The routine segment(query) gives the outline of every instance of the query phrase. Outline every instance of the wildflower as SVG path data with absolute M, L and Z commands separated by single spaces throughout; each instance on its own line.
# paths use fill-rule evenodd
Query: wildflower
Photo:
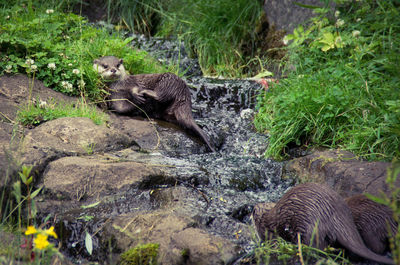
M 287 45 L 288 43 L 288 39 L 286 35 L 282 40 L 284 45 Z
M 46 108 L 47 104 L 47 102 L 45 101 L 40 100 L 39 105 L 39 107 L 43 109 Z
M 36 248 L 41 250 L 47 248 L 49 245 L 49 243 L 47 239 L 49 237 L 46 235 L 38 234 L 34 240 L 33 242 L 35 247 Z
M 357 18 L 356 21 L 356 22 L 360 22 L 361 20 L 361 18 Z
M 343 21 L 345 20 L 339 19 L 336 21 L 336 27 L 340 27 L 343 26 L 345 22 Z
M 26 235 L 36 234 L 37 232 L 36 228 L 33 226 L 29 226 L 25 232 L 25 236 Z
M 79 75 L 80 72 L 79 69 L 74 69 L 72 70 L 73 74 Z
M 56 68 L 56 67 L 55 63 L 49 63 L 47 67 L 50 69 L 55 70 Z
M 81 89 L 85 87 L 86 83 L 85 84 L 84 80 L 79 80 L 78 83 L 78 87 Z
M 5 72 L 7 73 L 11 73 L 12 71 L 12 65 L 7 65 L 6 68 Z
M 340 14 L 340 11 L 337 10 L 334 15 L 337 19 L 338 18 Z
M 46 234 L 54 237 L 55 238 L 57 238 L 57 235 L 54 231 L 54 226 L 51 226 L 49 229 L 45 230 L 45 232 Z
M 25 62 L 25 64 L 29 65 L 33 65 L 34 64 L 34 60 L 32 59 L 27 59 Z
M 10 16 L 9 15 L 5 17 L 6 20 L 10 19 Z
M 352 36 L 356 38 L 360 36 L 360 31 L 356 30 L 355 29 L 352 33 Z
M 47 9 L 46 12 L 47 14 L 51 14 L 55 12 L 54 11 L 53 9 Z
M 33 65 L 35 64 L 31 65 L 31 69 L 34 73 L 37 69 L 37 65 Z
M 72 63 L 69 63 L 68 66 L 72 66 Z
M 68 91 L 72 91 L 73 85 L 67 81 L 62 81 L 61 83 L 62 87 Z

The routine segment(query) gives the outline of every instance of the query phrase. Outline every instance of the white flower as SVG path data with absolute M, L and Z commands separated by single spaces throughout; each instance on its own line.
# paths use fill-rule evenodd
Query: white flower
M 7 65 L 6 68 L 5 72 L 7 73 L 11 73 L 12 71 L 12 65 Z
M 47 9 L 46 12 L 47 14 L 51 14 L 55 12 L 54 11 L 53 9 Z
M 334 15 L 337 19 L 338 18 L 340 14 L 340 11 L 337 10 Z
M 345 20 L 339 19 L 336 21 L 336 26 L 339 27 L 343 26 L 345 22 L 343 21 Z
M 67 81 L 62 81 L 61 83 L 63 88 L 67 90 L 68 91 L 72 91 L 73 85 Z
M 72 66 L 72 63 L 69 63 L 68 66 Z
M 32 59 L 27 59 L 25 63 L 25 64 L 29 65 L 33 65 L 34 64 L 34 60 Z
M 31 66 L 31 70 L 34 71 L 38 70 L 37 69 L 37 65 L 32 64 Z
M 47 106 L 47 102 L 45 101 L 40 100 L 39 105 L 40 108 L 45 108 Z
M 83 87 L 84 89 L 86 82 L 85 84 L 84 80 L 79 80 L 78 83 L 78 87 L 82 89 Z
M 72 70 L 73 74 L 79 75 L 80 72 L 79 69 L 74 69 Z
M 286 35 L 282 40 L 284 45 L 287 45 L 288 43 L 288 39 Z
M 9 15 L 5 17 L 6 20 L 10 19 L 10 16 Z
M 352 36 L 356 38 L 360 36 L 360 31 L 356 30 L 355 29 L 352 33 Z
M 55 70 L 56 68 L 56 67 L 55 63 L 49 63 L 47 67 L 50 69 Z
M 360 22 L 361 20 L 361 18 L 357 18 L 356 21 L 356 22 Z

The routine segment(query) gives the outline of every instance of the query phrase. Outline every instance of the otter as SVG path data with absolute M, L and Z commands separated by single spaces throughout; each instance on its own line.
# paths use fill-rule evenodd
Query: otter
M 204 132 L 196 123 L 192 115 L 192 107 L 190 90 L 186 83 L 176 75 L 171 73 L 155 74 L 147 74 L 129 75 L 126 71 L 123 65 L 123 60 L 113 56 L 105 56 L 93 61 L 93 68 L 106 80 L 112 81 L 110 86 L 111 92 L 109 103 L 109 107 L 120 114 L 131 114 L 141 115 L 140 110 L 155 118 L 165 120 L 169 122 L 175 123 L 199 136 L 212 152 L 215 152 L 208 138 Z
M 263 203 L 255 206 L 252 215 L 257 232 L 261 239 L 265 240 L 265 234 L 267 231 L 270 238 L 273 235 L 278 235 L 284 239 L 293 243 L 297 243 L 297 234 L 300 234 L 302 243 L 323 249 L 329 245 L 340 245 L 355 254 L 364 258 L 378 262 L 388 264 L 395 264 L 392 260 L 386 257 L 378 255 L 367 248 L 364 243 L 355 225 L 349 208 L 343 198 L 330 188 L 324 185 L 315 183 L 308 183 L 298 185 L 290 189 L 276 204 L 272 209 L 268 210 Z
M 380 254 L 382 254 L 389 249 L 389 237 L 397 235 L 397 224 L 393 217 L 393 211 L 387 206 L 373 201 L 362 194 L 359 194 L 345 199 L 348 206 L 351 210 L 355 224 L 366 246 L 374 252 Z

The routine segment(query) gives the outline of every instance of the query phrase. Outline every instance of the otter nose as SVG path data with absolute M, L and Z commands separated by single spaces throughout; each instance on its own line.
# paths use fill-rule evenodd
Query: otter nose
M 110 71 L 113 73 L 116 73 L 116 69 L 114 68 L 113 67 Z

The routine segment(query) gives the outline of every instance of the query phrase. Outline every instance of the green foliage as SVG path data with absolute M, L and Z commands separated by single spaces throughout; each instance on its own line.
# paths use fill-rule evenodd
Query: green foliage
M 187 1 L 177 0 L 168 1 L 168 5 L 164 5 L 162 20 L 158 34 L 165 36 L 172 34 L 178 35 L 184 40 L 186 48 L 193 54 L 197 55 L 201 67 L 204 74 L 212 75 L 236 76 L 241 74 L 241 69 L 246 63 L 246 58 L 243 58 L 241 47 L 244 41 L 248 42 L 254 38 L 255 29 L 262 13 L 262 1 L 256 1 L 238 0 L 234 1 L 218 0 L 191 0 Z
M 159 247 L 159 244 L 156 244 L 150 243 L 148 244 L 140 244 L 135 247 L 128 250 L 121 254 L 121 260 L 120 265 L 156 265 L 157 263 L 157 259 Z
M 108 120 L 108 115 L 96 109 L 96 107 L 83 102 L 80 102 L 76 104 L 70 104 L 62 103 L 64 104 L 51 103 L 37 102 L 36 105 L 29 105 L 19 110 L 17 114 L 17 121 L 22 124 L 26 126 L 31 125 L 37 126 L 41 123 L 62 117 L 86 117 L 91 119 L 96 125 L 102 124 Z
M 254 249 L 254 254 L 257 264 L 264 264 L 277 263 L 275 262 L 286 264 L 297 263 L 294 261 L 300 259 L 302 265 L 303 264 L 353 264 L 343 257 L 343 252 L 336 249 L 330 248 L 324 251 L 302 244 L 301 243 L 301 247 L 294 244 L 288 242 L 279 237 L 275 239 L 268 240 L 262 243 Z
M 70 95 L 82 95 L 94 100 L 99 100 L 105 92 L 102 88 L 97 73 L 93 70 L 92 63 L 95 58 L 106 55 L 113 55 L 124 58 L 127 69 L 133 73 L 165 72 L 166 70 L 155 61 L 148 56 L 146 52 L 134 50 L 127 45 L 132 39 L 123 39 L 118 33 L 111 33 L 104 29 L 95 28 L 89 25 L 83 17 L 70 13 L 64 13 L 57 10 L 45 9 L 39 5 L 30 8 L 20 4 L 16 4 L 11 7 L 0 9 L 0 52 L 5 55 L 0 58 L 0 74 L 9 73 L 24 73 L 33 74 L 47 86 Z
M 392 166 L 388 168 L 387 175 L 386 183 L 388 184 L 390 197 L 385 194 L 381 194 L 382 198 L 378 197 L 368 194 L 365 195 L 374 201 L 390 207 L 393 212 L 393 217 L 395 221 L 398 225 L 397 230 L 397 234 L 391 237 L 390 238 L 390 247 L 392 251 L 393 257 L 395 264 L 400 264 L 400 188 L 396 184 L 397 180 L 400 176 L 400 161 L 392 161 Z
M 296 144 L 314 145 L 345 149 L 365 158 L 389 160 L 400 155 L 400 89 L 398 85 L 400 80 L 400 22 L 397 18 L 399 14 L 399 8 L 391 1 L 368 1 L 351 2 L 340 9 L 341 13 L 335 13 L 336 19 L 330 22 L 324 15 L 313 19 L 312 24 L 306 31 L 301 27 L 286 39 L 293 40 L 289 47 L 288 66 L 296 69 L 289 73 L 287 78 L 282 80 L 267 91 L 260 94 L 258 98 L 258 112 L 255 122 L 257 130 L 270 134 L 270 142 L 265 156 L 285 158 L 285 150 L 289 145 Z

